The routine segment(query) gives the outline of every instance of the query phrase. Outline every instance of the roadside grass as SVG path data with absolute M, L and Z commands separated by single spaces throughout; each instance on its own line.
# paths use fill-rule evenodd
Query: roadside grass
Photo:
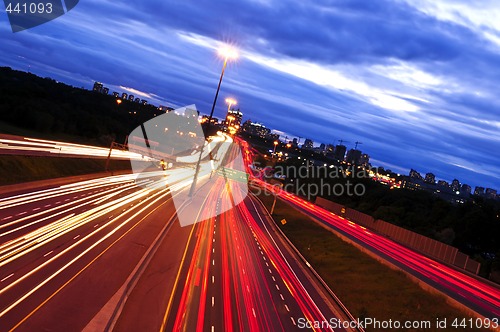
M 315 223 L 312 219 L 277 199 L 273 217 L 285 234 L 322 277 L 332 290 L 342 301 L 356 318 L 372 318 L 381 321 L 431 321 L 432 330 L 436 330 L 436 319 L 442 320 L 446 318 L 448 329 L 438 329 L 442 331 L 449 330 L 460 330 L 451 327 L 453 320 L 473 317 L 447 303 L 444 296 L 428 292 L 415 283 L 401 271 L 391 269 L 349 243 L 345 242 L 338 236 Z M 273 200 L 272 196 L 262 194 L 258 196 L 270 211 Z M 279 220 L 286 219 L 287 223 L 283 226 Z M 405 331 L 417 331 L 423 329 L 408 329 Z M 468 331 L 472 329 L 461 329 Z
M 40 180 L 95 173 L 104 172 L 106 160 L 102 159 L 67 158 L 49 157 L 20 156 L 10 155 L 0 155 L 0 185 L 5 185 Z M 130 169 L 130 162 L 126 160 L 110 160 L 109 171 L 126 170 Z

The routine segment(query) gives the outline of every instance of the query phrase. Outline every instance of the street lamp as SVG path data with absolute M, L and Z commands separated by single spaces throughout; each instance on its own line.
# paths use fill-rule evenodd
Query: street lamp
M 273 145 L 274 144 L 273 156 L 275 156 L 276 148 L 279 143 L 278 141 L 274 141 Z
M 216 93 L 209 118 L 209 124 L 212 119 L 217 100 L 220 88 L 225 71 L 227 64 L 228 60 L 232 59 L 236 59 L 238 56 L 238 54 L 236 50 L 228 46 L 225 47 L 219 50 L 219 55 L 223 56 L 224 57 L 224 61 Z
M 228 107 L 227 111 L 229 112 L 231 107 L 232 107 L 232 106 L 237 104 L 237 101 L 231 98 L 226 98 L 225 101 L 228 105 Z
M 224 61 L 219 81 L 211 111 L 208 121 L 209 124 L 211 124 L 212 119 L 217 100 L 220 88 L 225 71 L 227 63 L 230 59 L 237 59 L 238 55 L 237 51 L 233 48 L 227 46 L 219 50 L 219 55 L 224 56 Z M 189 193 L 189 197 L 193 196 L 197 181 L 198 175 L 200 168 L 201 160 L 204 149 L 204 144 L 202 144 L 198 161 L 195 170 L 193 181 Z

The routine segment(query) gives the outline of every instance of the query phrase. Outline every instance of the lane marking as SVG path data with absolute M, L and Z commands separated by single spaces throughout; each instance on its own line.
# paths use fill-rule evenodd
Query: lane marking
M 51 251 L 47 253 L 42 257 L 46 257 L 52 253 L 54 252 L 52 251 Z
M 163 319 L 162 324 L 160 329 L 161 331 L 165 330 L 165 326 L 167 322 L 167 320 L 173 301 L 174 295 L 176 292 L 177 285 L 179 281 L 182 268 L 184 264 L 188 250 L 189 246 L 196 224 L 195 222 L 192 226 L 182 258 L 180 263 L 179 268 L 170 297 Z M 205 203 L 207 199 L 206 198 L 204 203 Z M 199 216 L 200 212 L 198 215 Z
M 14 273 L 13 273 L 8 276 L 0 280 L 0 282 L 2 282 L 8 279 L 14 275 Z

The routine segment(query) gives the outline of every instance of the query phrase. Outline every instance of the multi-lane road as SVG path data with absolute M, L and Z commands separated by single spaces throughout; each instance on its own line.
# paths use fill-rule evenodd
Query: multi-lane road
M 158 331 L 162 330 L 205 331 L 239 330 L 288 331 L 296 329 L 302 319 L 325 321 L 333 317 L 343 317 L 344 313 L 337 309 L 275 231 L 271 220 L 256 200 L 247 194 L 240 182 L 228 178 L 225 174 L 214 173 L 212 179 L 205 175 L 200 178 L 196 195 L 182 208 L 203 221 L 182 227 L 176 218 L 179 207 L 172 198 L 190 189 L 192 175 L 183 168 L 140 176 L 124 175 L 8 193 L 0 197 L 0 330 L 34 331 L 39 330 L 62 331 L 75 330 Z M 239 148 L 233 146 L 230 155 Z M 327 327 L 318 330 L 331 330 Z
M 298 322 L 305 319 L 312 321 L 325 321 L 336 316 L 314 284 L 307 276 L 281 240 L 272 230 L 271 221 L 252 196 L 245 198 L 242 204 L 200 224 L 193 237 L 189 253 L 189 257 L 179 276 L 179 285 L 167 311 L 163 325 L 166 330 L 185 331 L 203 330 L 208 331 L 289 331 L 297 329 Z M 224 209 L 223 204 L 229 204 L 230 199 L 223 199 L 228 195 L 240 195 L 229 188 L 215 189 L 206 201 L 216 215 L 218 209 Z M 223 180 L 219 185 L 224 187 Z
M 306 321 L 327 322 L 333 319 L 349 320 L 348 313 L 335 303 L 289 246 L 260 202 L 247 191 L 246 183 L 237 174 L 252 161 L 245 142 L 239 142 L 243 147 L 243 165 L 235 165 L 241 148 L 233 143 L 220 155 L 221 147 L 212 152 L 213 159 L 227 159 L 220 170 L 212 172 L 213 161 L 203 161 L 194 196 L 188 198 L 195 166 L 166 170 L 145 171 L 138 177 L 134 175 L 107 176 L 85 181 L 26 189 L 0 194 L 0 330 L 34 331 L 39 330 L 62 331 L 290 331 L 299 329 Z M 282 190 L 279 195 L 283 200 L 307 213 L 325 225 L 340 232 L 487 317 L 499 317 L 499 289 L 412 251 Z M 326 323 L 316 330 L 332 330 Z
M 260 180 L 256 180 L 263 186 L 268 188 L 278 195 L 285 202 L 309 215 L 325 226 L 346 236 L 360 245 L 392 263 L 447 295 L 472 310 L 489 319 L 500 319 L 500 286 L 462 272 L 452 267 L 425 256 L 355 223 L 320 207 L 297 196 L 265 183 Z

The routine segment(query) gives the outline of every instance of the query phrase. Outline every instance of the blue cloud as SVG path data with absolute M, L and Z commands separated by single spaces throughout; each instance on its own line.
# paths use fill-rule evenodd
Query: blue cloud
M 380 161 L 404 169 L 415 168 L 448 179 L 458 178 L 466 183 L 500 188 L 500 180 L 497 175 L 500 146 L 500 103 L 495 97 L 500 81 L 500 51 L 477 30 L 451 21 L 444 21 L 421 12 L 401 1 L 324 0 L 305 3 L 299 0 L 277 1 L 226 0 L 214 1 L 169 1 L 150 0 L 137 3 L 123 1 L 104 2 L 94 1 L 82 2 L 69 13 L 51 23 L 12 35 L 5 15 L 0 15 L 1 64 L 55 78 L 73 85 L 90 88 L 95 79 L 111 86 L 126 86 L 159 97 L 156 101 L 179 105 L 195 103 L 202 112 L 209 113 L 222 63 L 214 53 L 215 41 L 235 42 L 249 56 L 254 55 L 281 65 L 272 67 L 245 57 L 228 67 L 220 96 L 234 95 L 246 117 L 294 135 L 311 138 L 318 142 L 331 143 L 339 139 L 363 142 L 362 149 Z M 306 77 L 300 75 L 310 64 L 324 69 L 324 76 Z M 205 39 L 210 46 L 190 42 L 181 36 L 187 34 Z M 221 99 L 215 115 L 222 116 L 226 107 Z

